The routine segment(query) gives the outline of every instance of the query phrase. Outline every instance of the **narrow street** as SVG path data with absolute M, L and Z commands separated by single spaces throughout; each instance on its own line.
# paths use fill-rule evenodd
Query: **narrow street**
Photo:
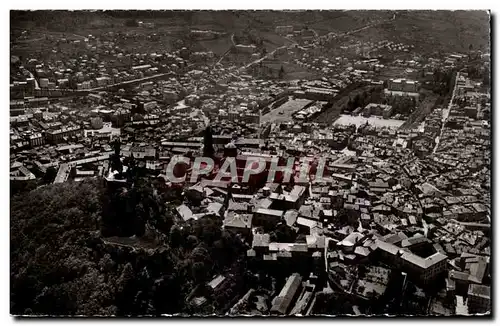
M 32 72 L 30 71 L 28 71 L 30 75 L 30 77 L 34 79 L 35 83 L 35 89 L 38 89 L 36 90 L 40 89 L 39 84 L 37 80 L 34 76 Z
M 436 152 L 439 146 L 440 140 L 442 136 L 445 125 L 449 116 L 449 114 L 453 105 L 453 101 L 455 97 L 456 93 L 457 84 L 460 74 L 458 71 L 455 78 L 454 86 L 451 98 L 449 103 L 447 107 L 443 110 L 442 123 L 441 130 L 439 136 L 437 136 L 435 140 L 436 144 L 433 150 L 433 153 L 437 153 Z

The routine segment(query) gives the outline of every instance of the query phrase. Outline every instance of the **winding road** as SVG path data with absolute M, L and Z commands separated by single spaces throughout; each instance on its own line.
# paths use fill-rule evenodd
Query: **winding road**
M 346 32 L 342 34 L 336 34 L 332 32 L 319 37 L 315 40 L 319 41 L 323 38 L 332 40 L 336 38 L 353 34 L 367 29 L 386 22 L 390 21 L 394 21 L 396 18 L 396 12 L 391 19 L 381 21 L 373 23 L 357 29 Z M 294 45 L 298 43 L 294 42 L 294 44 L 286 46 L 286 45 L 277 48 L 265 56 L 250 63 L 238 69 L 240 72 L 252 66 L 272 57 L 277 51 L 284 48 L 289 49 Z

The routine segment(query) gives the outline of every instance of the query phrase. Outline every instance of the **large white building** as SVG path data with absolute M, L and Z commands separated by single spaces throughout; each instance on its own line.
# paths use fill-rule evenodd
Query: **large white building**
M 376 240 L 377 247 L 383 259 L 385 260 L 395 268 L 401 269 L 408 273 L 409 276 L 420 281 L 425 284 L 429 283 L 436 279 L 437 277 L 445 272 L 447 261 L 447 256 L 439 252 L 437 252 L 425 258 L 419 256 L 406 249 L 401 248 L 393 244 L 385 242 L 386 241 Z

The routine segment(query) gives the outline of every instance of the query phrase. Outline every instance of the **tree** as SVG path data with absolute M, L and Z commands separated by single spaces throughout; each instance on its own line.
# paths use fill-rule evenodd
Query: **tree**
M 53 167 L 49 167 L 46 172 L 42 179 L 45 184 L 51 184 L 54 180 L 57 174 L 57 170 Z
M 279 79 L 283 79 L 285 72 L 284 68 L 282 65 L 281 68 L 280 68 L 278 76 L 279 76 Z
M 294 242 L 296 238 L 296 234 L 294 230 L 290 227 L 287 225 L 283 223 L 282 223 L 277 226 L 275 233 L 276 237 L 276 238 L 278 242 L 290 243 Z
M 205 130 L 204 136 L 204 140 L 203 155 L 206 157 L 213 157 L 215 151 L 213 145 L 213 141 L 212 130 L 210 126 L 208 126 Z
M 195 247 L 191 253 L 190 258 L 193 262 L 201 262 L 205 263 L 209 257 L 210 256 L 208 251 L 206 247 L 202 244 L 200 244 Z
M 488 86 L 489 88 L 490 84 L 490 73 L 489 71 L 485 71 L 483 74 L 483 79 L 482 81 L 483 85 Z
M 169 241 L 170 245 L 172 248 L 176 248 L 180 246 L 182 243 L 182 235 L 181 231 L 178 226 L 174 225 L 171 228 L 169 237 Z
M 129 19 L 125 22 L 125 26 L 130 27 L 137 27 L 138 25 L 137 21 L 134 19 Z
M 351 97 L 349 95 L 349 97 L 346 107 L 348 111 L 352 111 L 356 108 L 354 108 L 354 103 Z
M 147 225 L 147 233 L 139 239 L 146 241 L 150 234 L 163 235 L 154 227 L 171 213 L 162 210 L 164 202 L 155 196 L 150 182 L 140 177 L 132 189 L 112 191 L 103 185 L 102 180 L 96 179 L 81 182 L 49 185 L 33 190 L 29 196 L 15 195 L 11 197 L 11 308 L 12 314 L 74 315 L 138 315 L 186 312 L 188 308 L 184 300 L 196 285 L 206 282 L 210 275 L 221 274 L 229 270 L 237 276 L 243 273 L 244 259 L 247 248 L 239 236 L 225 230 L 221 232 L 221 222 L 218 218 L 211 216 L 184 223 L 182 229 L 176 226 L 168 229 L 170 247 L 165 247 L 162 242 L 151 248 L 144 250 L 135 245 L 131 248 L 117 244 L 106 237 L 116 235 L 129 236 L 137 232 L 138 224 Z M 112 225 L 112 232 L 98 232 L 100 220 Z M 184 239 L 190 244 L 182 247 Z
M 188 249 L 192 249 L 198 245 L 198 238 L 194 235 L 189 235 L 186 240 L 186 248 Z
M 361 100 L 359 93 L 354 97 L 353 103 L 353 107 L 356 108 L 360 107 L 362 105 Z
M 207 270 L 205 264 L 201 262 L 196 262 L 192 264 L 191 268 L 194 281 L 199 284 L 205 282 L 207 279 Z

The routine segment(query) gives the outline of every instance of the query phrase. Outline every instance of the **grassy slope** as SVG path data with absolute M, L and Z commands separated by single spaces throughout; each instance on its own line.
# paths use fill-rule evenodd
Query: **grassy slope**
M 478 11 L 409 11 L 399 13 L 395 21 L 364 31 L 361 35 L 356 36 L 374 41 L 386 39 L 415 45 L 416 49 L 428 52 L 436 51 L 453 52 L 459 52 L 468 51 L 469 44 L 472 44 L 475 49 L 485 49 L 489 47 L 489 17 L 486 12 Z
M 256 29 L 264 40 L 265 47 L 269 50 L 288 42 L 273 32 L 276 25 L 293 25 L 296 30 L 307 26 L 320 34 L 350 30 L 364 26 L 374 20 L 387 19 L 392 16 L 392 12 L 386 11 L 204 11 L 176 12 L 172 11 L 156 12 L 131 12 L 119 14 L 107 11 L 103 12 L 36 11 L 34 12 L 11 12 L 11 30 L 18 32 L 25 29 L 32 30 L 33 40 L 47 33 L 57 36 L 57 29 L 67 28 L 67 34 L 73 33 L 81 35 L 106 31 L 123 31 L 125 21 L 133 18 L 157 23 L 156 31 L 185 32 L 179 31 L 179 27 L 186 28 L 209 29 L 227 32 L 240 32 Z M 386 39 L 415 45 L 417 51 L 433 52 L 439 50 L 446 52 L 467 51 L 470 44 L 476 49 L 489 50 L 489 14 L 484 11 L 402 11 L 397 14 L 397 20 L 364 31 L 355 36 L 366 41 L 376 41 Z M 226 40 L 207 43 L 204 47 L 215 52 L 225 52 Z M 32 49 L 43 47 L 44 40 L 18 46 L 22 49 L 28 47 Z M 154 46 L 146 46 L 145 50 L 155 51 Z M 158 48 L 167 48 L 166 43 Z

